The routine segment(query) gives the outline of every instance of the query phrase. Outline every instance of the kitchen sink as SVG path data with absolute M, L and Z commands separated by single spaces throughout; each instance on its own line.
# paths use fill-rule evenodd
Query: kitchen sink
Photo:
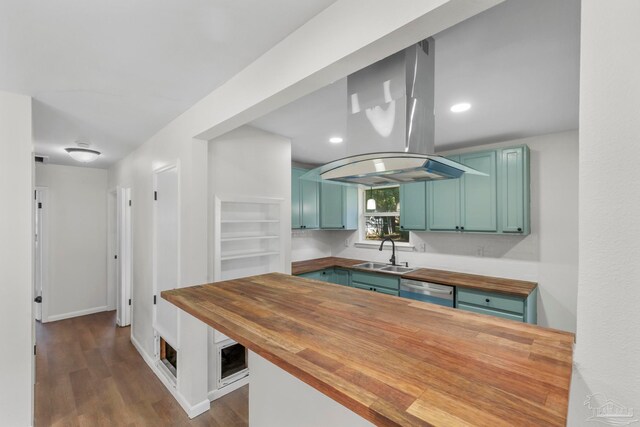
M 367 262 L 362 264 L 354 265 L 354 267 L 364 269 L 389 273 L 400 274 L 404 274 L 415 270 L 416 269 L 408 267 L 400 266 L 393 266 L 388 264 L 382 263 L 371 262 Z
M 399 266 L 388 266 L 378 269 L 381 271 L 395 273 L 402 274 L 414 271 L 415 270 L 414 268 Z
M 384 263 L 366 262 L 367 263 L 357 264 L 359 265 L 354 265 L 354 267 L 365 269 L 375 270 L 379 270 L 385 267 L 389 266 L 390 265 Z

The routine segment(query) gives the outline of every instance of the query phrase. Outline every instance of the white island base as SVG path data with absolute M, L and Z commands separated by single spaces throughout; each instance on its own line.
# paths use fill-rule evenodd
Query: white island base
M 253 352 L 249 351 L 250 382 L 249 391 L 249 427 L 358 427 L 373 426 L 373 424 L 363 418 L 272 363 Z

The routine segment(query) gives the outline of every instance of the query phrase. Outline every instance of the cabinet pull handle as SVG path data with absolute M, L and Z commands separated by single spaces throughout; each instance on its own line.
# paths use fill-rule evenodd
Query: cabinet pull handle
M 522 228 L 518 227 L 517 230 L 518 232 L 522 232 Z
M 464 230 L 464 226 L 461 226 L 460 229 L 463 230 Z
M 401 224 L 400 228 L 404 228 L 403 224 L 402 226 Z
M 459 226 L 456 226 L 455 229 L 458 230 L 459 228 Z
M 488 303 L 491 301 L 489 300 L 491 299 L 487 298 L 484 300 Z

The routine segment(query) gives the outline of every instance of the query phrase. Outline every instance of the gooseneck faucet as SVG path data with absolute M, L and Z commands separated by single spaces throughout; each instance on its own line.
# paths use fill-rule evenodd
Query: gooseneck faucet
M 382 251 L 384 243 L 388 241 L 390 241 L 392 245 L 392 255 L 389 261 L 394 266 L 399 264 L 396 264 L 395 249 L 395 244 L 392 238 L 387 237 L 383 239 L 379 248 L 379 251 Z

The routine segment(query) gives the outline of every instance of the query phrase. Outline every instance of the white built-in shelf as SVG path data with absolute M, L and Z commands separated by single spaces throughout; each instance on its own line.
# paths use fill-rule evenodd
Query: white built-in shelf
M 237 220 L 222 220 L 221 223 L 224 224 L 228 224 L 259 223 L 277 223 L 281 222 L 279 220 L 269 219 L 241 219 Z
M 284 262 L 285 238 L 290 232 L 284 219 L 290 214 L 283 209 L 284 199 L 254 197 L 232 196 L 222 197 L 214 195 L 213 248 L 213 264 L 212 269 L 214 281 L 224 280 L 277 271 L 282 272 L 286 270 Z
M 226 236 L 222 238 L 221 237 L 221 242 L 239 241 L 256 240 L 260 240 L 277 239 L 280 237 L 277 235 L 259 235 L 251 236 L 243 235 L 233 236 L 229 235 L 231 236 Z
M 221 256 L 221 261 L 234 260 L 239 259 L 252 258 L 268 256 L 277 255 L 281 253 L 278 251 L 266 251 L 262 252 L 255 252 L 235 253 Z

